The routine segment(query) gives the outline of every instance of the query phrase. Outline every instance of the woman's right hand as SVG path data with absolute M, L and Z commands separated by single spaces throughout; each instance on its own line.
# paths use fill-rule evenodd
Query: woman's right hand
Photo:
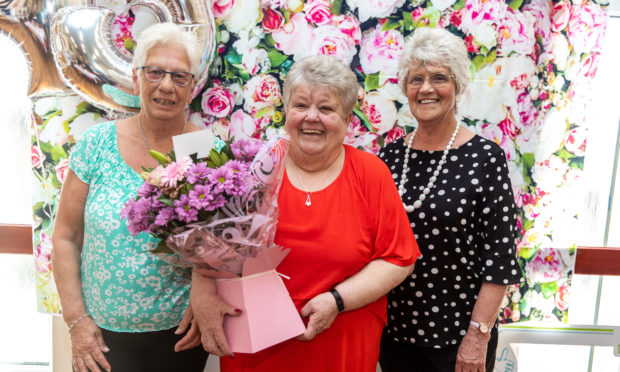
M 223 324 L 224 316 L 240 316 L 241 310 L 235 308 L 220 298 L 216 292 L 214 279 L 204 277 L 194 272 L 192 278 L 191 299 L 191 304 L 195 320 L 201 332 L 201 341 L 204 349 L 211 354 L 219 356 L 234 356 L 227 342 L 223 329 Z
M 75 372 L 101 372 L 101 367 L 106 371 L 111 372 L 111 367 L 103 353 L 110 351 L 103 339 L 101 331 L 91 318 L 86 317 L 74 326 L 70 332 L 72 355 L 72 360 Z

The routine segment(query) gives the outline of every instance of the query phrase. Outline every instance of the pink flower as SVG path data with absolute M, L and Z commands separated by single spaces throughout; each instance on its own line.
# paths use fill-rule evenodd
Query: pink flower
M 214 18 L 221 19 L 227 17 L 231 12 L 235 4 L 235 0 L 213 0 L 212 5 L 212 9 Z
M 263 7 L 267 7 L 273 9 L 281 8 L 285 8 L 287 5 L 287 0 L 260 0 L 260 2 Z
M 540 248 L 532 260 L 526 264 L 525 271 L 529 282 L 535 282 L 544 283 L 556 281 L 561 278 L 564 265 L 561 259 L 560 253 L 555 248 Z
M 522 12 L 527 16 L 531 16 L 534 21 L 534 33 L 537 39 L 541 41 L 545 50 L 549 50 L 552 45 L 552 34 L 551 30 L 552 26 L 549 16 L 550 12 L 550 6 L 548 0 L 534 0 L 523 7 Z M 539 44 L 535 44 L 535 50 L 538 45 Z
M 226 89 L 219 86 L 215 86 L 208 89 L 202 94 L 202 108 L 205 113 L 220 118 L 225 117 L 230 114 L 234 106 L 234 100 L 232 94 Z
M 263 9 L 262 27 L 265 33 L 270 33 L 280 28 L 284 23 L 284 18 L 282 14 L 278 11 L 270 8 Z
M 35 261 L 35 267 L 38 272 L 42 274 L 50 273 L 52 268 L 51 265 L 51 249 L 52 247 L 51 240 L 45 233 L 41 233 L 40 239 L 40 243 L 34 250 L 33 254 Z
M 519 130 L 516 126 L 512 114 L 508 113 L 505 119 L 501 121 L 498 125 L 504 135 L 511 139 L 515 139 L 517 136 L 519 132 Z
M 333 15 L 332 20 L 335 26 L 342 32 L 350 37 L 354 41 L 355 45 L 359 45 L 362 36 L 360 27 L 359 23 L 355 17 L 342 15 L 334 16 Z
M 186 156 L 180 160 L 173 162 L 166 166 L 160 179 L 160 183 L 163 187 L 174 188 L 178 185 L 176 184 L 183 179 L 185 173 L 189 168 L 192 164 L 192 160 Z
M 555 32 L 559 32 L 563 30 L 568 24 L 570 17 L 570 1 L 562 1 L 553 4 L 553 8 L 551 12 L 551 31 Z
M 387 134 L 385 138 L 385 142 L 384 146 L 406 135 L 404 129 L 398 126 L 394 126 L 391 130 L 387 132 Z
M 67 158 L 63 158 L 55 167 L 55 170 L 58 181 L 62 184 L 65 180 L 66 174 L 69 168 L 69 161 Z
M 31 145 L 31 160 L 32 168 L 37 168 L 41 167 L 46 158 L 45 155 L 38 146 L 33 145 L 32 147 Z
M 564 311 L 568 309 L 568 307 L 570 299 L 570 289 L 567 285 L 562 285 L 558 290 L 555 295 L 555 304 L 557 309 L 561 311 Z
M 501 21 L 498 29 L 499 41 L 498 51 L 504 56 L 508 56 L 512 53 L 515 52 L 521 55 L 528 55 L 532 53 L 536 39 L 534 38 L 533 27 L 528 18 L 525 14 L 520 12 L 508 11 L 505 18 Z
M 347 133 L 343 142 L 348 145 L 358 148 L 361 148 L 370 153 L 377 154 L 380 148 L 377 142 L 378 135 L 376 133 L 370 132 L 362 125 L 361 121 L 357 116 L 353 115 L 348 127 Z
M 372 91 L 366 95 L 362 104 L 361 109 L 368 119 L 374 130 L 380 135 L 381 135 L 391 130 L 396 122 L 398 114 L 395 105 L 393 101 L 380 94 L 376 91 Z
M 359 57 L 361 66 L 366 74 L 376 73 L 380 71 L 387 76 L 396 76 L 398 69 L 398 60 L 402 52 L 404 41 L 403 35 L 397 30 L 381 31 L 381 26 L 379 25 L 363 35 Z
M 305 3 L 303 10 L 306 14 L 306 18 L 309 22 L 314 24 L 318 26 L 326 24 L 330 22 L 332 15 L 330 9 L 331 4 L 329 0 L 310 0 Z
M 584 5 L 573 5 L 571 12 L 571 17 L 567 26 L 569 44 L 572 44 L 575 52 L 578 56 L 583 53 L 600 52 L 602 47 L 602 41 L 606 28 L 607 14 L 597 5 L 592 3 L 588 3 Z
M 289 55 L 303 56 L 307 55 L 307 50 L 308 46 L 312 41 L 312 34 L 313 28 L 308 23 L 303 13 L 297 13 L 292 16 L 288 22 L 278 29 L 272 32 L 272 37 L 276 43 L 276 47 L 286 54 Z
M 352 61 L 357 51 L 355 47 L 355 41 L 346 34 L 340 31 L 337 27 L 330 25 L 323 25 L 314 29 L 312 33 L 313 41 L 310 50 L 310 55 L 316 55 L 320 54 L 327 55 L 333 55 L 346 65 L 349 65 Z
M 274 76 L 267 74 L 260 74 L 253 77 L 245 84 L 243 95 L 245 100 L 244 105 L 245 110 L 253 114 L 257 113 L 260 110 L 267 108 L 273 108 L 279 105 L 282 98 L 279 81 Z
M 592 79 L 595 77 L 599 64 L 600 54 L 596 53 L 588 54 L 581 62 L 578 73 L 578 76 L 583 78 Z
M 585 156 L 585 152 L 587 139 L 587 132 L 585 128 L 581 127 L 577 127 L 566 134 L 565 143 L 566 150 L 572 153 L 577 156 Z
M 230 137 L 233 137 L 238 140 L 241 139 L 251 138 L 254 134 L 257 129 L 253 118 L 242 110 L 237 110 L 231 115 L 230 130 Z

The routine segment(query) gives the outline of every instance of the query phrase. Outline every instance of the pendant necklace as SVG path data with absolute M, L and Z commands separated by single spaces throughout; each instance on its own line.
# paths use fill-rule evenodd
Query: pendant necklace
M 298 180 L 299 180 L 302 185 L 303 189 L 302 191 L 306 193 L 307 197 L 305 201 L 305 206 L 309 208 L 312 204 L 311 198 L 311 194 L 315 191 L 306 191 L 306 188 L 304 180 L 302 174 L 301 176 L 301 171 L 300 169 L 297 175 Z M 328 174 L 329 176 L 329 171 L 327 170 L 322 180 L 321 181 L 318 185 L 320 186 L 324 183 L 327 178 Z M 317 191 L 322 190 L 320 189 L 318 190 L 314 190 Z
M 457 120 L 455 131 L 452 134 L 450 139 L 436 168 L 430 178 L 428 183 L 413 205 L 407 205 L 403 200 L 403 205 L 407 213 L 410 213 L 419 208 L 433 187 L 436 180 L 447 160 L 447 155 L 458 133 L 460 125 Z M 406 146 L 402 172 L 401 174 L 401 178 L 398 189 L 399 194 L 402 200 L 405 193 L 405 184 L 408 179 L 407 175 L 410 169 L 408 166 L 410 151 L 414 138 L 418 128 L 416 127 L 409 140 L 405 145 Z
M 147 146 L 149 150 L 152 150 L 153 149 L 145 134 L 141 121 L 141 117 L 138 113 L 138 121 L 140 132 L 144 141 Z M 184 119 L 184 124 L 181 133 L 182 134 L 185 132 L 186 128 L 187 121 L 185 120 Z

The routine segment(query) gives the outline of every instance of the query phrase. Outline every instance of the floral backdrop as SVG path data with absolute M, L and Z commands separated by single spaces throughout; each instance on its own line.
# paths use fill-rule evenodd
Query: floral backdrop
M 518 256 L 526 281 L 509 289 L 500 317 L 503 322 L 530 320 L 550 320 L 566 322 L 580 206 L 574 202 L 574 195 L 580 192 L 587 133 L 585 115 L 606 29 L 606 0 L 547 1 L 542 0 L 213 0 L 213 9 L 218 28 L 218 50 L 209 82 L 190 105 L 189 119 L 223 139 L 250 137 L 268 139 L 283 126 L 282 82 L 294 61 L 308 54 L 331 54 L 352 67 L 361 86 L 345 143 L 375 153 L 383 146 L 411 131 L 417 125 L 397 84 L 397 63 L 406 38 L 421 27 L 442 27 L 463 38 L 470 52 L 472 81 L 458 105 L 462 122 L 481 135 L 498 143 L 505 150 L 519 214 Z M 105 113 L 72 95 L 42 99 L 35 102 L 35 112 L 42 124 L 33 125 L 32 156 L 34 179 L 34 246 L 37 268 L 40 311 L 57 312 L 59 307 L 49 265 L 51 225 L 71 146 L 86 128 L 107 118 Z M 135 46 L 132 29 L 140 20 L 117 3 L 117 15 L 114 30 L 115 44 L 129 55 Z

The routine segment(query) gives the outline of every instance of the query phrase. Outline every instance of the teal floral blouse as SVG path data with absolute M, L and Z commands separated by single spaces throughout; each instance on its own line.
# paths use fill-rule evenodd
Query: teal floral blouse
M 191 271 L 170 265 L 149 252 L 159 241 L 144 232 L 134 237 L 129 234 L 126 221 L 120 219 L 120 212 L 125 202 L 134 197 L 143 180 L 121 157 L 117 145 L 117 135 L 115 122 L 100 123 L 86 131 L 73 148 L 70 158 L 70 168 L 81 180 L 90 186 L 84 213 L 84 238 L 81 256 L 81 274 L 83 295 L 86 308 L 100 327 L 118 332 L 140 332 L 170 329 L 178 324 L 189 303 Z

